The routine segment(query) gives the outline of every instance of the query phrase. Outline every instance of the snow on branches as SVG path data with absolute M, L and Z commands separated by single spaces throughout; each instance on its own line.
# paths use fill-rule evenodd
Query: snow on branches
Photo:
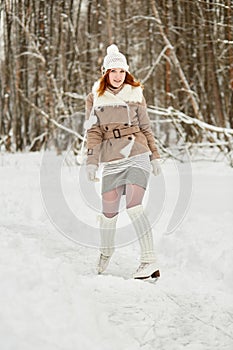
M 148 110 L 157 139 L 157 142 L 165 158 L 169 157 L 173 157 L 182 161 L 182 155 L 184 151 L 189 153 L 189 155 L 194 161 L 197 157 L 210 158 L 214 159 L 223 157 L 228 161 L 231 166 L 233 166 L 233 129 L 216 126 L 187 115 L 180 111 L 176 110 L 172 107 L 164 108 L 150 106 Z

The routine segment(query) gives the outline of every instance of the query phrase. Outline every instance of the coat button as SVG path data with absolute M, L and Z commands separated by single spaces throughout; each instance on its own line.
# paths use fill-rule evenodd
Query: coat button
M 128 140 L 132 140 L 132 137 L 130 136 L 129 135 Z

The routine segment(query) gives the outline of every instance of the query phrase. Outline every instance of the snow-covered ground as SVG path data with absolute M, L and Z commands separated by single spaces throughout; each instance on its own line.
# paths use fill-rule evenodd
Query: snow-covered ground
M 0 154 L 0 348 L 4 350 L 139 350 L 233 350 L 233 169 L 224 163 L 200 162 L 193 163 L 191 169 L 183 165 L 184 172 L 170 161 L 164 163 L 162 180 L 151 179 L 152 195 L 145 198 L 146 209 L 153 222 L 154 236 L 160 263 L 161 277 L 157 282 L 132 280 L 131 276 L 138 264 L 139 248 L 137 242 L 129 235 L 115 253 L 106 274 L 100 276 L 96 275 L 95 266 L 98 255 L 96 245 L 98 234 L 96 219 L 99 185 L 87 185 L 79 173 L 80 167 L 74 166 L 66 159 L 62 164 L 60 175 L 64 203 L 59 203 L 55 184 L 57 168 L 51 162 L 49 167 L 41 171 L 44 159 L 41 154 Z M 180 214 L 177 210 L 178 223 L 175 230 L 167 231 L 179 195 L 182 191 L 182 186 L 187 186 L 180 199 L 185 206 Z M 126 224 L 123 202 L 119 220 L 119 236 L 124 230 Z M 73 215 L 69 216 L 63 207 L 65 202 Z M 155 219 L 151 214 L 159 201 L 157 213 Z M 90 202 L 90 192 L 95 199 L 94 208 Z M 181 176 L 186 173 L 187 178 Z

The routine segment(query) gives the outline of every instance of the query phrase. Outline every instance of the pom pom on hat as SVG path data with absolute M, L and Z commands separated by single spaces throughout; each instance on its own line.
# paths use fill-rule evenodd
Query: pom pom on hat
M 107 54 L 104 59 L 103 64 L 103 73 L 105 73 L 108 69 L 117 68 L 121 68 L 125 70 L 126 71 L 128 71 L 129 67 L 127 63 L 126 57 L 120 52 L 118 48 L 114 43 L 107 48 Z
M 112 55 L 118 53 L 119 53 L 119 51 L 118 47 L 114 44 L 110 45 L 107 49 L 107 55 Z

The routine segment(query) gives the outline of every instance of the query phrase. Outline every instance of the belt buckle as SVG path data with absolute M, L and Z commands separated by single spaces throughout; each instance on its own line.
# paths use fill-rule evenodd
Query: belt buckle
M 121 138 L 120 130 L 118 129 L 114 129 L 112 130 L 114 137 L 115 138 Z

